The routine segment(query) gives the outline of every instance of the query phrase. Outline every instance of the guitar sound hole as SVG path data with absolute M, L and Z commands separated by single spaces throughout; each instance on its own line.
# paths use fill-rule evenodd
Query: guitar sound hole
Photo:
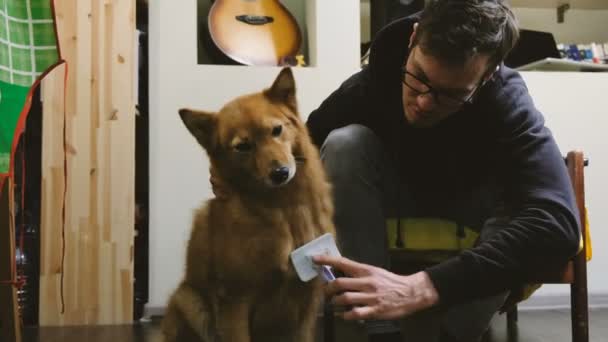
M 271 23 L 274 21 L 273 17 L 267 16 L 244 15 L 237 15 L 239 16 L 234 17 L 239 21 L 252 25 L 262 25 L 266 24 Z

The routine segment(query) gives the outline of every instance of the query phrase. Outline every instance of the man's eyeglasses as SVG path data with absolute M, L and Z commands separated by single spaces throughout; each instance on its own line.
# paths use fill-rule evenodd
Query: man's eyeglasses
M 471 93 L 463 97 L 447 94 L 441 91 L 435 89 L 428 84 L 417 77 L 413 74 L 406 70 L 405 66 L 401 66 L 402 78 L 402 82 L 409 88 L 416 93 L 417 96 L 422 95 L 431 94 L 436 104 L 448 108 L 456 108 L 471 103 L 476 92 L 482 84 L 482 82 L 479 83 Z

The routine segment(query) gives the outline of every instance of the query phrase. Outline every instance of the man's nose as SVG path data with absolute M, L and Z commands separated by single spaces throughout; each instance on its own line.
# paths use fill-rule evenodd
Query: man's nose
M 436 106 L 437 105 L 436 100 L 433 94 L 431 93 L 427 93 L 425 94 L 421 94 L 417 96 L 417 104 L 420 109 L 425 112 L 432 111 Z

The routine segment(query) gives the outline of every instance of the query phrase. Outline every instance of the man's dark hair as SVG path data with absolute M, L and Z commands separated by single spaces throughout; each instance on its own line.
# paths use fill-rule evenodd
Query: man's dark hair
M 414 44 L 419 45 L 423 52 L 448 63 L 455 65 L 463 65 L 472 57 L 477 54 L 490 54 L 490 66 L 493 67 L 501 63 L 517 42 L 519 35 L 518 25 L 515 16 L 505 1 L 499 0 L 433 0 L 426 6 L 421 15 Z

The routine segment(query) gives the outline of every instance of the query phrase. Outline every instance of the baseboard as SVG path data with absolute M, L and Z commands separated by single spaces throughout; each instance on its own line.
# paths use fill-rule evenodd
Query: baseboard
M 164 316 L 165 310 L 166 312 L 166 307 L 162 306 L 146 306 L 144 309 L 144 313 L 143 315 L 144 319 L 152 319 Z
M 517 305 L 520 310 L 541 310 L 570 308 L 570 294 L 564 294 L 562 295 L 553 295 L 533 296 L 527 300 Z M 608 294 L 589 294 L 588 302 L 590 309 L 604 308 L 608 308 Z

